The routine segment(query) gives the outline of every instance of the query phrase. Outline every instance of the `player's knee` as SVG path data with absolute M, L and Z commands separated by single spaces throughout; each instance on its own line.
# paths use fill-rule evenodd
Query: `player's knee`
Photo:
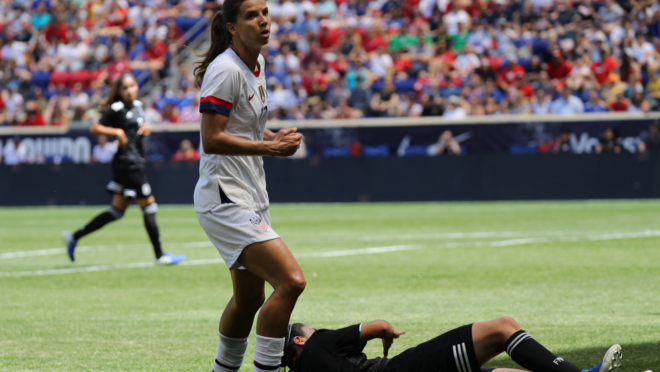
M 304 290 L 306 286 L 306 281 L 301 272 L 299 275 L 293 275 L 285 282 L 281 289 L 288 295 L 296 297 L 300 296 Z
M 115 220 L 121 219 L 124 215 L 124 211 L 117 208 L 113 206 L 111 206 L 108 211 L 110 214 L 114 219 Z
M 521 329 L 518 323 L 511 317 L 506 316 L 498 319 L 498 327 L 499 331 L 502 335 L 505 340 L 509 338 L 514 333 Z
M 143 208 L 143 214 L 147 215 L 148 214 L 155 214 L 158 210 L 158 206 L 156 202 L 154 202 L 148 205 Z

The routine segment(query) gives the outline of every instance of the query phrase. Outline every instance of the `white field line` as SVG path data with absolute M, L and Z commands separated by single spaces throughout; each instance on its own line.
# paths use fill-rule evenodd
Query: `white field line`
M 11 259 L 16 258 L 40 256 L 62 254 L 66 254 L 66 248 L 53 248 L 49 249 L 35 250 L 29 251 L 9 252 L 0 254 L 0 259 Z M 126 250 L 151 248 L 151 244 L 125 244 L 123 245 L 111 245 L 89 246 L 82 246 L 76 247 L 76 252 L 98 251 L 115 250 Z M 207 247 L 213 247 L 213 244 L 209 240 L 204 242 L 174 243 L 164 244 L 164 247 L 170 249 L 200 248 Z
M 483 232 L 461 233 L 416 234 L 404 235 L 370 236 L 324 237 L 294 238 L 288 239 L 285 241 L 300 243 L 309 243 L 356 242 L 411 240 L 431 240 L 454 239 L 487 238 L 527 236 L 531 234 L 523 232 L 506 231 L 502 232 Z M 66 254 L 66 248 L 52 248 L 48 249 L 0 253 L 0 259 L 11 259 L 27 257 L 54 255 Z M 151 244 L 124 244 L 118 245 L 82 246 L 76 247 L 76 252 L 100 251 L 115 250 L 127 250 L 151 248 Z M 163 244 L 166 249 L 184 249 L 213 247 L 212 243 L 208 241 L 202 242 L 176 243 Z M 544 236 L 549 235 L 562 235 L 566 233 L 562 231 L 540 231 L 531 233 Z
M 654 230 L 646 230 L 641 232 L 621 233 L 581 236 L 527 238 L 485 242 L 458 242 L 435 245 L 402 245 L 383 247 L 377 247 L 349 250 L 322 252 L 313 252 L 294 254 L 298 258 L 314 258 L 337 257 L 353 255 L 372 254 L 432 248 L 450 249 L 455 248 L 484 247 L 500 247 L 550 242 L 555 241 L 566 242 L 589 241 L 600 241 L 656 237 L 660 237 L 660 231 Z M 121 269 L 154 267 L 154 263 L 130 263 L 126 264 L 103 265 L 75 268 L 12 272 L 0 272 L 0 277 L 33 276 L 52 275 Z M 224 262 L 221 258 L 214 259 L 203 259 L 185 261 L 178 265 L 197 265 L 216 264 Z

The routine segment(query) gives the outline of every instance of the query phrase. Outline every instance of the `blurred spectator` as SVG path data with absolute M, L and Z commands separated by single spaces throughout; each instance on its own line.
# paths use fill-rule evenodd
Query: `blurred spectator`
M 644 133 L 639 137 L 642 137 L 642 141 L 639 143 L 638 148 L 639 152 L 656 152 L 660 151 L 660 124 L 653 124 L 649 126 L 649 133 Z
M 336 119 L 351 119 L 358 118 L 362 116 L 362 112 L 360 110 L 354 109 L 349 106 L 346 98 L 342 98 L 339 100 L 339 104 L 333 116 Z
M 609 104 L 609 108 L 611 111 L 620 112 L 626 111 L 628 110 L 629 102 L 623 97 L 623 93 L 618 93 L 615 100 Z
M 649 103 L 644 97 L 644 88 L 640 85 L 636 85 L 632 96 L 630 100 L 630 103 L 627 108 L 629 112 L 649 112 L 651 108 Z
M 64 113 L 68 111 L 71 106 L 70 98 L 66 95 L 66 87 L 63 85 L 59 85 L 55 94 L 53 94 L 49 100 L 47 109 L 44 114 L 45 121 L 52 125 L 57 125 L 53 123 L 62 123 Z
M 584 112 L 589 113 L 596 113 L 603 112 L 607 111 L 605 103 L 599 98 L 597 91 L 591 90 L 589 93 L 589 99 L 584 105 Z
M 348 105 L 353 108 L 359 110 L 364 113 L 367 113 L 369 109 L 371 98 L 371 92 L 368 88 L 365 83 L 359 75 L 357 78 L 357 85 L 351 90 L 350 95 L 348 99 Z
M 461 99 L 456 96 L 451 96 L 447 101 L 448 103 L 443 113 L 443 117 L 449 119 L 461 119 L 466 117 L 467 113 L 465 109 L 461 104 Z
M 8 141 L 6 145 L 4 146 L 3 151 L 4 165 L 15 165 L 28 162 L 28 157 L 27 148 L 21 141 L 20 137 L 14 137 L 13 140 Z
M 461 155 L 462 151 L 460 146 L 458 142 L 454 138 L 452 132 L 449 130 L 445 130 L 440 136 L 436 144 L 429 151 L 429 155 Z
M 572 115 L 584 112 L 584 106 L 581 100 L 572 94 L 571 89 L 565 86 L 562 91 L 562 95 L 554 101 L 552 103 L 551 107 L 551 111 L 553 114 Z
M 618 139 L 615 134 L 611 127 L 607 127 L 604 131 L 602 136 L 599 142 L 595 147 L 595 151 L 597 154 L 604 153 L 617 153 L 617 154 L 621 152 L 621 148 L 618 143 Z
M 89 106 L 90 98 L 87 93 L 83 91 L 82 84 L 76 83 L 72 92 L 70 100 L 70 105 L 74 108 L 81 107 L 85 109 Z
M 405 99 L 401 102 L 399 110 L 399 116 L 404 117 L 420 117 L 423 111 L 422 105 L 416 102 L 416 96 L 414 92 L 409 92 L 405 97 Z
M 163 111 L 163 121 L 166 123 L 175 123 L 179 122 L 178 114 L 177 109 L 172 103 L 168 103 Z
M 183 140 L 180 145 L 179 149 L 176 153 L 172 155 L 171 159 L 174 161 L 195 161 L 199 160 L 199 155 L 197 151 L 193 147 L 191 141 L 187 140 Z
M 386 81 L 381 91 L 373 95 L 370 105 L 371 111 L 375 116 L 384 117 L 390 117 L 397 116 L 398 107 L 400 102 L 398 94 L 394 91 L 394 84 L 390 81 Z
M 20 125 L 23 126 L 44 126 L 45 122 L 42 113 L 38 111 L 38 107 L 36 101 L 29 101 L 26 105 L 26 114 L 25 118 Z
M 93 148 L 93 161 L 99 163 L 111 163 L 117 151 L 118 147 L 117 141 L 109 142 L 107 136 L 101 135 L 96 138 L 98 142 Z
M 200 120 L 199 104 L 199 100 L 196 96 L 196 98 L 192 100 L 191 105 L 187 106 L 182 109 L 178 119 L 182 123 L 195 123 L 199 124 L 201 119 Z
M 549 97 L 543 89 L 539 89 L 536 93 L 532 100 L 532 107 L 531 109 L 534 114 L 544 115 L 550 113 L 551 106 L 552 102 L 551 98 Z
M 570 133 L 567 129 L 563 129 L 560 131 L 560 135 L 555 142 L 553 150 L 554 154 L 567 153 L 573 153 L 575 152 L 570 140 Z

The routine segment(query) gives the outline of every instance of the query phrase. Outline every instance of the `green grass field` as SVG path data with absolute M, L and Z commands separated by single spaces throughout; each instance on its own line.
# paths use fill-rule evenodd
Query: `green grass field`
M 660 365 L 660 201 L 618 202 L 431 203 L 391 204 L 275 205 L 271 211 L 273 226 L 296 255 L 309 283 L 291 319 L 326 329 L 383 318 L 408 333 L 395 343 L 391 355 L 462 324 L 508 315 L 517 319 L 524 329 L 556 353 L 580 367 L 591 368 L 612 343 L 624 345 L 624 372 L 659 371 Z M 60 231 L 82 225 L 105 207 L 39 208 L 0 208 L 0 371 L 209 371 L 217 346 L 217 322 L 232 290 L 229 275 L 216 250 L 208 242 L 191 206 L 161 206 L 158 218 L 167 252 L 187 254 L 187 265 L 172 267 L 151 267 L 152 255 L 139 210 L 132 206 L 125 218 L 82 240 L 75 264 L 70 263 L 61 248 Z M 514 367 L 508 356 L 503 355 L 490 362 L 488 367 Z M 253 340 L 241 371 L 251 371 Z M 371 358 L 382 352 L 374 341 L 365 350 Z M 78 272 L 87 266 L 97 271 Z

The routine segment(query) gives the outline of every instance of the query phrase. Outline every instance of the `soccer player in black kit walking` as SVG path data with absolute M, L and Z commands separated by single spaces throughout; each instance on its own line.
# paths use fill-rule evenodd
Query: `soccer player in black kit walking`
M 162 252 L 160 235 L 155 216 L 158 207 L 144 172 L 144 150 L 142 142 L 142 137 L 150 135 L 150 128 L 144 121 L 144 113 L 141 102 L 137 100 L 139 86 L 132 74 L 122 74 L 112 86 L 107 100 L 99 108 L 102 117 L 90 129 L 90 134 L 116 136 L 119 143 L 119 148 L 112 161 L 113 180 L 108 183 L 107 190 L 114 195 L 109 210 L 98 215 L 88 223 L 75 232 L 66 231 L 61 234 L 71 261 L 75 261 L 74 253 L 78 241 L 83 237 L 101 228 L 107 224 L 122 218 L 132 198 L 143 209 L 145 227 L 153 246 L 156 258 L 155 263 L 162 265 L 178 263 L 185 259 L 185 255 L 174 255 Z

